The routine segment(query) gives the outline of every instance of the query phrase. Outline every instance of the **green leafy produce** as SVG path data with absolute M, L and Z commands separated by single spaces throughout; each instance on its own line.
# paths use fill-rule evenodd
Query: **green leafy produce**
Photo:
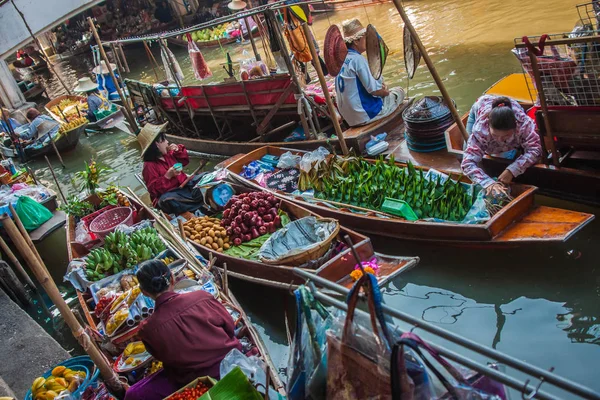
M 68 200 L 66 204 L 61 205 L 60 210 L 70 215 L 80 218 L 85 216 L 95 211 L 94 206 L 90 202 L 83 200 L 78 199 L 77 196 L 73 195 Z
M 299 185 L 300 190 L 315 189 L 315 196 L 319 198 L 354 205 L 379 211 L 386 197 L 403 200 L 409 204 L 419 218 L 434 218 L 452 221 L 462 221 L 476 199 L 460 182 L 447 178 L 443 183 L 439 176 L 435 179 L 426 179 L 423 170 L 417 170 L 410 161 L 406 167 L 397 166 L 392 156 L 387 163 L 382 156 L 377 162 L 371 163 L 361 158 L 351 157 L 347 159 L 340 157 L 334 157 L 316 164 L 309 172 L 301 175 Z

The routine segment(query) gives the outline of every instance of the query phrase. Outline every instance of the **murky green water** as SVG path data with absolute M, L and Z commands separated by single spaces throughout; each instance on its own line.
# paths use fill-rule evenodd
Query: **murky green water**
M 520 250 L 488 250 L 458 249 L 373 238 L 377 250 L 394 254 L 421 256 L 420 265 L 392 282 L 385 290 L 387 304 L 486 345 L 491 346 L 544 368 L 556 367 L 556 372 L 600 391 L 597 370 L 600 353 L 600 270 L 598 260 L 600 253 L 595 245 L 600 238 L 600 222 L 595 221 L 564 245 L 526 247 Z M 576 5 L 579 0 L 557 0 L 525 2 L 514 0 L 498 2 L 488 0 L 406 1 L 406 8 L 457 105 L 464 112 L 484 90 L 506 74 L 519 71 L 519 65 L 510 52 L 513 39 L 526 34 L 535 35 L 547 32 L 569 32 L 577 20 Z M 82 138 L 76 153 L 64 157 L 67 167 L 59 176 L 63 189 L 70 193 L 79 192 L 70 180 L 85 160 L 93 156 L 116 170 L 110 179 L 141 192 L 141 186 L 132 175 L 141 171 L 138 148 L 124 132 Z M 292 302 L 284 293 L 245 283 L 233 282 L 233 289 L 264 337 L 278 367 L 285 367 L 287 354 L 286 337 L 283 321 L 286 302 Z M 383 75 L 389 84 L 408 86 L 403 65 L 400 18 L 391 4 L 318 16 L 313 28 L 320 42 L 329 24 L 356 16 L 375 25 L 390 48 L 391 55 Z M 57 281 L 61 280 L 66 258 L 64 232 L 60 230 L 42 245 L 53 257 L 51 268 Z M 151 82 L 155 78 L 142 48 L 126 47 L 132 78 Z M 56 64 L 71 84 L 92 67 L 89 59 L 81 57 Z M 438 92 L 423 64 L 408 87 L 410 95 L 416 96 Z M 218 48 L 203 52 L 215 75 L 213 80 L 220 80 L 226 75 L 219 65 L 223 60 L 223 52 Z M 596 213 L 600 210 L 537 196 L 538 203 Z M 172 47 L 186 73 L 186 83 L 193 82 L 186 50 Z M 40 180 L 53 186 L 45 164 L 36 162 L 34 166 Z M 226 47 L 234 60 L 242 56 L 242 50 L 252 51 L 247 44 Z M 55 94 L 61 91 L 55 80 L 49 79 L 48 86 Z

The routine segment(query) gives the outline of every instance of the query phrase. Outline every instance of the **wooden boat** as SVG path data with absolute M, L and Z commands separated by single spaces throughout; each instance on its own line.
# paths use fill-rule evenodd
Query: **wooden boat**
M 173 125 L 178 126 L 186 118 L 184 125 L 187 129 L 191 129 L 186 101 L 195 117 L 196 125 L 205 130 L 215 126 L 215 119 L 225 128 L 229 127 L 234 133 L 225 137 L 198 137 L 193 134 L 185 135 L 181 132 L 167 135 L 169 141 L 185 145 L 187 149 L 201 153 L 231 156 L 256 150 L 264 146 L 267 141 L 269 145 L 280 146 L 302 150 L 313 150 L 321 146 L 339 151 L 339 142 L 337 138 L 327 139 L 312 139 L 290 142 L 282 141 L 288 132 L 296 126 L 299 119 L 297 101 L 294 97 L 294 90 L 290 76 L 283 74 L 253 81 L 224 83 L 213 85 L 182 87 L 182 96 L 186 97 L 184 103 L 181 96 L 171 97 L 160 97 L 151 86 L 142 82 L 127 80 L 127 85 L 136 104 L 142 104 L 145 108 L 157 110 Z M 402 112 L 413 100 L 408 98 L 397 110 L 387 117 L 368 125 L 347 129 L 344 134 L 348 147 L 352 147 L 361 154 L 371 136 L 403 125 Z M 265 127 L 270 123 L 282 125 L 267 132 Z
M 485 246 L 518 246 L 526 244 L 564 242 L 592 220 L 595 215 L 543 206 L 534 205 L 534 195 L 536 187 L 515 183 L 511 187 L 514 199 L 487 222 L 482 224 L 465 224 L 419 221 L 410 221 L 393 218 L 386 218 L 373 212 L 368 214 L 351 212 L 352 206 L 348 204 L 347 208 L 335 208 L 320 200 L 309 201 L 302 197 L 272 191 L 279 197 L 293 201 L 320 215 L 338 219 L 341 224 L 366 233 L 408 240 L 427 241 L 452 245 Z M 243 166 L 268 154 L 279 156 L 288 151 L 302 156 L 305 152 L 268 146 L 249 153 L 226 166 L 235 179 L 253 188 L 261 188 L 257 184 L 240 176 Z M 466 183 L 471 183 L 468 179 L 456 173 L 448 173 L 454 179 L 459 179 Z M 430 168 L 416 167 L 425 171 Z M 396 163 L 401 167 L 405 164 Z
M 301 284 L 305 280 L 293 274 L 293 267 L 284 265 L 278 266 L 265 264 L 259 261 L 253 261 L 231 256 L 224 253 L 219 253 L 194 241 L 188 240 L 203 256 L 207 257 L 211 254 L 217 257 L 218 262 L 227 264 L 228 272 L 231 276 L 244 280 L 268 286 L 286 289 L 293 285 Z M 375 257 L 380 265 L 378 280 L 381 287 L 400 273 L 414 267 L 419 261 L 419 257 L 398 257 L 375 253 L 369 238 L 342 226 L 337 238 L 340 243 L 347 234 L 351 239 L 362 260 L 369 260 Z M 353 283 L 350 274 L 354 269 L 356 262 L 350 249 L 346 249 L 339 254 L 332 258 L 314 271 L 318 275 L 347 287 L 351 287 Z M 280 208 L 288 213 L 292 220 L 310 216 L 320 217 L 316 214 L 287 200 L 282 200 Z
M 196 45 L 200 48 L 209 48 L 223 46 L 235 43 L 238 41 L 238 38 L 222 38 L 220 39 L 204 41 L 195 41 Z M 175 37 L 170 37 L 166 39 L 168 43 L 176 46 L 181 47 L 188 48 L 188 42 L 186 39 Z M 257 28 L 252 30 L 252 37 L 255 38 L 259 36 L 260 34 Z M 248 40 L 248 34 L 244 35 L 244 39 Z
M 338 11 L 350 9 L 359 8 L 364 6 L 368 6 L 382 4 L 390 2 L 390 0 L 356 0 L 352 1 L 344 0 L 326 0 L 322 2 L 313 3 L 312 5 L 314 13 L 322 13 L 334 11 Z
M 258 352 L 258 357 L 262 359 L 269 368 L 270 382 L 273 388 L 284 395 L 284 386 L 279 377 L 278 373 L 258 332 L 231 291 L 226 288 L 225 292 L 221 289 L 219 295 L 222 303 L 240 313 L 239 319 L 247 329 L 247 334 L 243 336 L 248 339 L 255 345 Z M 77 258 L 81 258 L 87 254 L 88 250 L 81 244 L 75 242 L 75 238 L 76 222 L 74 216 L 68 215 L 66 231 L 67 250 L 69 262 Z M 97 332 L 99 320 L 94 314 L 94 300 L 89 291 L 83 292 L 76 290 L 78 300 L 85 317 L 86 322 L 92 330 Z M 122 347 L 130 341 L 134 339 L 139 329 L 139 324 L 137 327 L 127 332 L 113 336 L 110 341 L 116 345 Z M 150 216 L 142 205 L 131 199 L 131 205 L 135 208 L 137 215 L 136 222 L 149 218 Z M 94 204 L 99 204 L 99 198 L 94 195 L 86 198 Z M 101 338 L 98 333 L 94 338 L 99 341 Z M 190 268 L 194 269 L 190 262 L 189 264 Z M 241 331 L 245 330 L 241 327 Z
M 119 106 L 119 110 L 108 116 L 95 122 L 89 122 L 86 129 L 101 131 L 111 129 L 124 120 L 124 115 L 122 110 Z M 67 99 L 84 103 L 86 102 L 86 98 L 82 96 L 70 95 L 63 95 L 52 100 L 45 105 L 45 109 L 52 118 L 59 122 L 63 123 L 64 119 L 59 115 L 56 114 L 51 111 L 55 106 L 59 105 L 61 101 Z
M 37 98 L 46 92 L 46 90 L 45 86 L 41 83 L 35 83 L 34 87 L 22 93 L 27 101 Z
M 62 135 L 54 142 L 57 150 L 61 153 L 72 151 L 77 145 L 82 134 L 88 125 L 84 124 L 69 131 Z M 49 142 L 47 145 L 39 149 L 27 148 L 23 149 L 27 158 L 32 159 L 54 153 L 53 145 Z
M 600 185 L 600 152 L 593 152 L 590 145 L 587 143 L 582 146 L 580 151 L 569 151 L 565 156 L 559 169 L 551 164 L 539 163 L 527 169 L 525 173 L 516 178 L 516 182 L 538 186 L 541 193 L 555 197 L 592 204 L 600 205 L 600 197 L 597 192 Z M 530 78 L 524 74 L 512 74 L 493 85 L 485 94 L 505 95 L 514 98 L 526 109 L 532 106 L 533 102 L 527 89 L 533 87 Z M 560 109 L 555 110 L 564 114 L 557 116 L 568 125 L 568 129 L 576 131 L 581 124 L 593 117 L 586 112 L 586 107 L 582 107 L 577 110 L 572 107 L 568 107 L 572 110 Z M 446 140 L 448 153 L 455 155 L 460 162 L 462 160 L 465 144 L 457 124 L 452 124 L 446 132 Z M 512 161 L 505 159 L 486 155 L 482 161 L 481 165 L 485 172 L 492 176 L 499 176 Z M 543 116 L 539 115 L 537 119 L 538 127 L 543 129 Z M 591 122 L 592 130 L 596 129 L 598 120 Z M 462 118 L 464 125 L 469 117 L 466 113 Z

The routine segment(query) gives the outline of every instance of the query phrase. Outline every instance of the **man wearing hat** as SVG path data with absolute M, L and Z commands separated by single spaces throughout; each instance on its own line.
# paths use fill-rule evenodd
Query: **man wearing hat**
M 96 84 L 88 77 L 85 77 L 78 80 L 78 85 L 74 88 L 74 92 L 85 93 L 87 97 L 87 102 L 88 108 L 86 118 L 91 122 L 96 122 L 97 118 L 95 113 L 99 110 L 105 108 L 110 108 L 110 105 L 101 95 Z
M 381 79 L 375 79 L 371 72 L 367 61 L 361 54 L 367 50 L 366 29 L 357 18 L 342 22 L 343 40 L 347 47 L 347 53 L 336 78 L 336 96 L 338 108 L 342 116 L 350 126 L 358 126 L 373 122 L 387 116 L 397 109 L 404 99 L 404 94 L 401 88 L 388 89 Z
M 142 175 L 154 206 L 168 213 L 179 214 L 187 211 L 192 212 L 202 207 L 204 197 L 200 190 L 193 188 L 201 176 L 188 181 L 184 188 L 179 187 L 185 183 L 188 177 L 181 169 L 190 162 L 187 151 L 183 145 L 170 144 L 166 138 L 164 133 L 167 123 L 160 125 L 147 123 L 142 129 L 137 137 L 140 144 L 144 161 Z
M 120 99 L 118 92 L 111 78 L 109 68 L 103 59 L 100 64 L 94 68 L 92 72 L 96 75 L 96 80 L 98 83 L 98 90 L 106 93 L 108 97 L 108 100 L 115 101 Z M 110 67 L 118 81 L 119 76 L 116 70 L 117 66 L 110 62 Z

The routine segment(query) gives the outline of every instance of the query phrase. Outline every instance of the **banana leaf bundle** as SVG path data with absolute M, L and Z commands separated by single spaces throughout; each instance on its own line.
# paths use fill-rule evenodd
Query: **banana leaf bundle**
M 379 211 L 386 197 L 402 200 L 408 203 L 420 219 L 433 218 L 451 221 L 462 221 L 475 200 L 473 193 L 465 188 L 460 182 L 449 179 L 443 181 L 439 175 L 435 178 L 427 178 L 422 170 L 417 170 L 410 161 L 405 168 L 396 165 L 392 156 L 388 162 L 381 157 L 373 164 L 355 156 L 350 160 L 345 160 L 342 156 L 315 164 L 312 169 L 301 177 L 300 190 L 315 189 L 315 197 L 358 206 Z

